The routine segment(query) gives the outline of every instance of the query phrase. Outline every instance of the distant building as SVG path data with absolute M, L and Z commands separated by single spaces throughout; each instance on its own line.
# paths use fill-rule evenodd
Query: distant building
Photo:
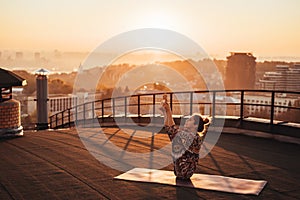
M 23 59 L 23 52 L 16 52 L 16 59 Z
M 232 52 L 230 56 L 227 57 L 227 63 L 226 70 L 225 83 L 226 89 L 254 89 L 255 87 L 256 62 L 256 57 L 255 57 L 250 53 L 238 53 Z
M 271 107 L 270 106 L 266 106 L 271 104 L 271 98 L 270 96 L 256 95 L 245 95 L 244 99 L 244 103 L 249 105 L 246 105 L 245 108 L 245 112 L 247 112 L 249 116 L 253 116 L 252 115 L 265 111 L 264 112 L 268 113 L 269 116 L 271 109 Z M 288 108 L 281 107 L 281 106 L 285 106 L 294 105 L 297 100 L 297 98 L 278 97 L 278 95 L 275 99 L 274 103 L 275 107 L 274 110 L 274 114 L 277 115 L 288 111 Z
M 50 97 L 49 100 L 49 112 L 50 110 L 51 114 L 56 114 L 54 113 L 60 112 L 69 108 L 71 108 L 76 105 L 77 105 L 78 98 L 73 96 L 62 96 L 60 97 Z
M 259 88 L 261 89 L 272 90 L 293 91 L 300 91 L 300 64 L 295 64 L 295 65 L 291 67 L 287 65 L 277 65 L 276 67 L 276 71 L 266 72 L 264 73 L 263 78 L 259 80 Z
M 41 59 L 40 52 L 35 52 L 34 54 L 34 58 L 37 62 L 38 61 Z

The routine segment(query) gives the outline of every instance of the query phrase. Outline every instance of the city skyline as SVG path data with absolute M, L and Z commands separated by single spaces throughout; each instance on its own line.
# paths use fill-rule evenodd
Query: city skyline
M 100 44 L 114 36 L 130 30 L 142 28 L 157 28 L 173 30 L 187 36 L 202 46 L 211 57 L 225 59 L 229 52 L 252 52 L 260 60 L 282 60 L 295 62 L 300 60 L 300 40 L 298 36 L 300 31 L 299 21 L 300 17 L 298 10 L 300 2 L 296 0 L 278 1 L 244 1 L 230 0 L 225 2 L 215 1 L 154 1 L 150 2 L 130 0 L 124 1 L 79 1 L 75 2 L 67 0 L 63 1 L 46 1 L 40 2 L 32 0 L 24 1 L 14 1 L 0 1 L 1 8 L 0 21 L 2 25 L 2 32 L 0 38 L 0 51 L 28 51 L 35 52 L 59 50 L 63 52 L 91 52 Z

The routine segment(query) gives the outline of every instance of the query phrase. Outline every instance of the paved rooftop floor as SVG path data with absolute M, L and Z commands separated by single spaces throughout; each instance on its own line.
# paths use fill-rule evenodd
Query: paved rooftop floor
M 264 180 L 269 181 L 259 196 L 249 195 L 242 195 L 205 190 L 163 185 L 159 184 L 124 181 L 112 179 L 123 172 L 110 168 L 96 160 L 86 149 L 76 133 L 74 129 L 52 131 L 27 131 L 23 137 L 13 138 L 0 138 L 0 199 L 103 199 L 286 199 L 300 199 L 300 164 L 298 160 L 300 153 L 300 145 L 282 142 L 270 139 L 233 134 L 221 134 L 217 144 L 209 154 L 199 162 L 197 173 L 220 175 L 242 178 Z M 116 128 L 105 128 L 104 131 L 115 144 L 138 151 L 150 150 L 151 141 L 145 140 L 141 142 L 137 139 L 131 137 L 131 143 L 126 142 L 129 138 L 124 137 L 124 133 Z M 167 135 L 163 134 L 157 134 L 154 146 L 164 145 L 168 140 Z M 172 165 L 168 165 L 164 170 L 173 170 Z

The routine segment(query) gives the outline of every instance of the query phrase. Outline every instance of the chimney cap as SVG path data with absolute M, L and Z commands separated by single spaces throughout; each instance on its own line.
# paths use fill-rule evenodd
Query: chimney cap
M 35 71 L 36 76 L 37 75 L 47 75 L 51 72 L 50 71 L 46 69 L 41 68 Z

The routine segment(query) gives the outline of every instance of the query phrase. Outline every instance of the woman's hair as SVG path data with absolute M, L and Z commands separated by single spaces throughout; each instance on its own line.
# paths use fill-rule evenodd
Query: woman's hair
M 209 121 L 209 119 L 207 118 L 203 119 L 201 115 L 199 114 L 195 114 L 191 117 L 195 117 L 194 118 L 195 123 L 193 124 L 198 124 L 198 128 L 197 129 L 198 132 L 202 132 L 204 129 L 204 125 L 208 123 Z

